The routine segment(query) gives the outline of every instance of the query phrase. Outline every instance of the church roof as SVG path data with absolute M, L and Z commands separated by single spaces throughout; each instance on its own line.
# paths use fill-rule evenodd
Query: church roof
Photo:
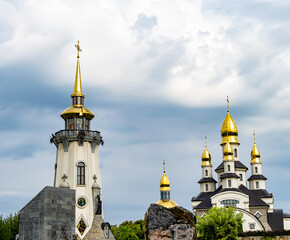
M 211 182 L 217 183 L 217 181 L 211 177 L 206 177 L 208 178 L 203 178 L 198 181 L 198 183 L 202 183 Z
M 225 173 L 221 175 L 220 179 L 229 178 L 239 178 L 239 176 L 235 173 Z
M 268 179 L 264 176 L 260 174 L 255 174 L 257 175 L 251 175 L 248 179 L 248 181 L 253 180 L 266 180 Z
M 290 218 L 290 214 L 286 213 L 283 213 L 283 218 Z
M 274 209 L 272 213 L 268 213 L 268 222 L 270 226 L 273 231 L 283 230 L 284 226 L 283 221 L 283 210 L 281 209 Z
M 248 170 L 248 168 L 243 164 L 239 161 L 235 161 L 234 163 L 235 165 L 235 169 L 240 168 L 240 169 L 244 169 Z M 217 172 L 221 170 L 224 170 L 224 164 L 223 162 L 214 170 Z
M 268 206 L 268 204 L 264 202 L 261 198 L 273 197 L 271 196 L 273 195 L 269 193 L 265 190 L 249 190 L 248 188 L 241 184 L 238 188 L 230 188 L 222 189 L 222 185 L 213 192 L 203 192 L 198 195 L 199 196 L 193 197 L 191 201 L 201 201 L 201 203 L 196 206 L 195 209 L 208 209 L 212 207 L 211 201 L 211 197 L 219 193 L 230 191 L 234 191 L 243 193 L 249 196 L 249 205 L 250 207 L 255 206 Z

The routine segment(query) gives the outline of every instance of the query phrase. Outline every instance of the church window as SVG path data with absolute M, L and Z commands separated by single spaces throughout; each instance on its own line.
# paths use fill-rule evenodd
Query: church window
M 253 229 L 251 230 L 255 229 L 255 225 L 256 224 L 253 223 L 249 224 L 250 229 Z
M 205 170 L 205 176 L 208 176 L 208 170 Z
M 208 184 L 206 184 L 205 187 L 206 187 L 206 191 L 208 191 Z
M 72 119 L 68 119 L 68 128 L 69 130 L 73 130 L 74 129 L 73 124 L 74 126 L 73 121 L 74 123 L 73 119 L 72 117 Z
M 83 235 L 83 234 L 85 231 L 87 227 L 87 226 L 83 219 L 81 218 L 77 226 L 78 229 L 81 235 Z
M 259 219 L 262 215 L 258 210 L 255 214 L 256 218 L 258 218 Z
M 259 168 L 255 167 L 255 173 L 258 173 L 258 169 Z
M 85 185 L 85 164 L 83 162 L 79 162 L 77 166 L 77 184 L 80 185 Z
M 240 181 L 243 181 L 243 175 L 241 174 L 239 174 Z
M 228 180 L 228 187 L 231 187 L 232 186 L 231 181 L 232 180 Z
M 77 118 L 77 128 L 78 130 L 82 130 L 83 128 L 82 123 L 83 125 L 83 119 L 81 118 Z
M 89 120 L 87 119 L 85 119 L 85 130 L 89 130 Z
M 168 199 L 170 199 L 170 192 L 168 191 L 162 191 L 161 194 L 161 200 Z
M 234 149 L 234 157 L 237 157 L 237 149 Z
M 225 206 L 223 207 L 236 207 L 239 202 L 238 200 L 230 199 L 226 199 L 228 200 L 223 200 L 222 199 L 221 204 Z
M 232 171 L 230 169 L 230 165 L 228 165 L 228 171 Z
M 259 188 L 259 182 L 256 182 L 256 188 Z

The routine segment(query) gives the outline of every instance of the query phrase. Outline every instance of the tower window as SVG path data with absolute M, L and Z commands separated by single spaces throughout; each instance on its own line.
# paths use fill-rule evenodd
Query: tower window
M 74 128 L 74 121 L 73 120 L 75 119 L 68 119 L 68 128 L 69 130 L 73 130 Z
M 228 165 L 228 171 L 232 171 L 230 169 L 230 165 Z
M 231 187 L 232 186 L 231 181 L 232 180 L 228 180 L 228 187 Z
M 225 206 L 223 207 L 236 207 L 236 205 L 240 202 L 238 200 L 228 199 L 226 200 L 221 201 L 221 204 Z
M 256 188 L 259 188 L 259 182 L 256 182 Z
M 83 128 L 83 119 L 81 118 L 77 118 L 77 128 L 78 130 L 82 130 Z
M 205 170 L 205 176 L 208 176 L 208 170 Z
M 240 174 L 239 173 L 240 181 L 243 181 L 243 176 L 244 175 Z
M 234 149 L 234 157 L 237 157 L 237 149 Z
M 255 173 L 258 173 L 258 169 L 259 168 L 255 167 Z
M 208 191 L 208 184 L 206 184 L 205 187 L 206 187 L 206 191 Z
M 80 185 L 85 185 L 85 164 L 83 162 L 79 162 L 77 166 L 77 184 Z

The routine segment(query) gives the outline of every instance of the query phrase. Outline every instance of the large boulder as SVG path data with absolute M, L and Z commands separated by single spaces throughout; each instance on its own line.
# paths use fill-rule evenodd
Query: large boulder
M 147 211 L 145 215 L 145 240 L 193 240 L 197 239 L 195 228 L 195 225 L 193 213 L 179 206 L 171 208 L 166 208 L 160 205 L 156 204 L 151 204 Z

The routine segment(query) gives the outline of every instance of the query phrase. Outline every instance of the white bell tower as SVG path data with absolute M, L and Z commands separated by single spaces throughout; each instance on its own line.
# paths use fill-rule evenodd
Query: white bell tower
M 51 142 L 55 144 L 57 148 L 55 171 L 54 187 L 69 188 L 76 190 L 76 205 L 75 231 L 79 238 L 83 239 L 92 226 L 95 215 L 102 215 L 101 179 L 100 173 L 99 162 L 98 147 L 103 141 L 99 131 L 92 131 L 90 128 L 90 122 L 94 117 L 94 115 L 88 108 L 84 107 L 84 100 L 85 96 L 82 92 L 81 77 L 79 58 L 80 47 L 79 42 L 75 46 L 78 50 L 74 90 L 71 96 L 72 100 L 72 106 L 63 111 L 61 115 L 65 122 L 65 129 L 57 132 L 51 137 Z

